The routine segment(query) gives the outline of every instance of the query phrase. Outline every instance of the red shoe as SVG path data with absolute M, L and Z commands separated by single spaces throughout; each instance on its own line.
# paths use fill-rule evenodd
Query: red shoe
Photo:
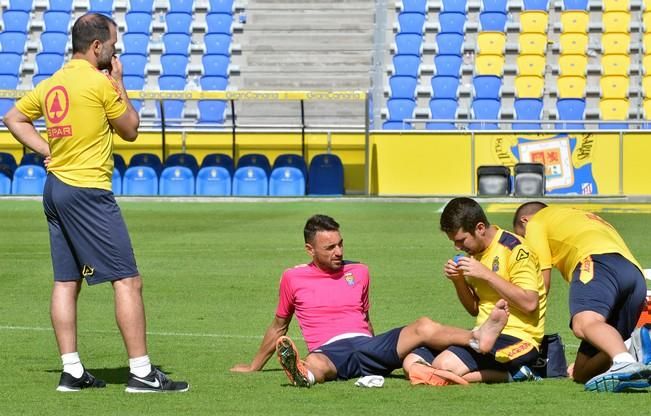
M 469 383 L 461 377 L 449 371 L 432 368 L 431 366 L 418 362 L 413 364 L 409 370 L 409 378 L 412 385 L 416 385 L 420 384 L 436 386 L 457 385 L 468 385 Z
M 303 363 L 300 359 L 299 354 L 292 340 L 286 336 L 280 336 L 276 342 L 276 351 L 279 361 L 291 383 L 295 386 L 309 388 L 311 384 L 308 377 L 308 371 Z

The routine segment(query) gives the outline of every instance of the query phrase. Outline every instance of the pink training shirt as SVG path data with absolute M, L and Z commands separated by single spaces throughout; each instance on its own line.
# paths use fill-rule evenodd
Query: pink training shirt
M 287 319 L 295 313 L 302 333 L 310 351 L 314 350 L 336 336 L 349 333 L 357 333 L 371 335 L 366 317 L 369 309 L 369 273 L 366 265 L 359 263 L 346 263 L 343 269 L 335 273 L 328 273 L 311 264 L 297 266 L 284 272 L 280 281 L 279 302 L 276 313 L 279 318 Z

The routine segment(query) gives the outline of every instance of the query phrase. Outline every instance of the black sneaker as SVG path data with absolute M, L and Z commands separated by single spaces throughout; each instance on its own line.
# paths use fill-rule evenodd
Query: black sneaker
M 175 382 L 170 379 L 161 371 L 152 365 L 152 371 L 145 377 L 138 377 L 131 373 L 129 375 L 127 386 L 125 391 L 131 393 L 146 393 L 169 392 L 185 392 L 189 390 L 189 384 L 186 382 Z
M 80 378 L 76 378 L 66 372 L 62 372 L 61 375 L 59 384 L 56 390 L 62 392 L 72 392 L 79 391 L 86 388 L 102 388 L 106 387 L 106 383 L 102 380 L 97 379 L 91 374 L 85 370 Z

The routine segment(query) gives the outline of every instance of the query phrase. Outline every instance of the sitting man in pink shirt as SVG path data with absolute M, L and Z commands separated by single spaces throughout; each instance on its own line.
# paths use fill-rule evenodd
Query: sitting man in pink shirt
M 467 346 L 479 352 L 490 351 L 509 318 L 507 301 L 499 300 L 486 322 L 479 328 L 471 331 L 442 325 L 424 316 L 407 326 L 396 328 L 375 337 L 369 315 L 369 274 L 367 265 L 343 261 L 343 240 L 339 231 L 339 225 L 333 218 L 323 215 L 313 215 L 306 223 L 304 233 L 306 251 L 313 261 L 309 264 L 296 266 L 284 272 L 280 282 L 279 301 L 274 320 L 267 329 L 257 353 L 249 364 L 237 364 L 230 370 L 236 372 L 260 371 L 275 351 L 291 383 L 296 386 L 305 387 L 331 380 L 342 380 L 371 375 L 386 375 L 402 367 L 403 359 L 414 349 L 423 346 L 436 350 L 443 350 L 452 345 Z M 409 371 L 413 382 L 414 373 L 420 374 L 419 378 L 424 384 L 441 385 L 452 383 L 466 384 L 464 380 L 444 370 L 437 370 L 417 362 Z M 285 335 L 294 313 L 310 352 L 304 362 L 300 359 L 294 343 Z

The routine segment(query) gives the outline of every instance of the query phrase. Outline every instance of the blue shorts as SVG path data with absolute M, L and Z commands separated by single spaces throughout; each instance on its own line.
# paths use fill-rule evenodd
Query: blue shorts
M 624 340 L 629 338 L 637 323 L 646 301 L 646 283 L 643 274 L 635 265 L 618 253 L 592 255 L 577 265 L 574 271 L 570 285 L 569 303 L 571 318 L 580 312 L 589 311 L 595 312 L 606 318 L 606 322 L 617 330 Z M 582 341 L 578 351 L 589 356 L 593 356 L 600 351 L 587 342 Z
M 531 365 L 535 363 L 539 355 L 538 349 L 531 343 L 509 335 L 502 334 L 498 338 L 493 348 L 489 353 L 483 354 L 477 352 L 469 347 L 451 346 L 446 349 L 454 354 L 469 368 L 470 372 L 485 370 L 489 370 L 506 371 L 512 373 L 516 372 L 524 365 Z M 411 352 L 418 355 L 426 361 L 431 364 L 440 351 L 435 351 L 425 347 L 421 347 Z
M 402 361 L 398 355 L 397 348 L 401 327 L 373 337 L 360 336 L 340 340 L 321 346 L 311 353 L 321 353 L 327 356 L 337 369 L 337 379 L 343 380 L 370 375 L 388 375 L 394 370 L 402 367 Z
M 51 254 L 55 281 L 75 281 L 85 278 L 89 285 L 137 276 L 138 272 L 133 251 L 126 226 L 112 192 L 100 189 L 75 187 L 66 184 L 50 173 L 47 177 L 43 197 L 43 204 L 49 230 Z

